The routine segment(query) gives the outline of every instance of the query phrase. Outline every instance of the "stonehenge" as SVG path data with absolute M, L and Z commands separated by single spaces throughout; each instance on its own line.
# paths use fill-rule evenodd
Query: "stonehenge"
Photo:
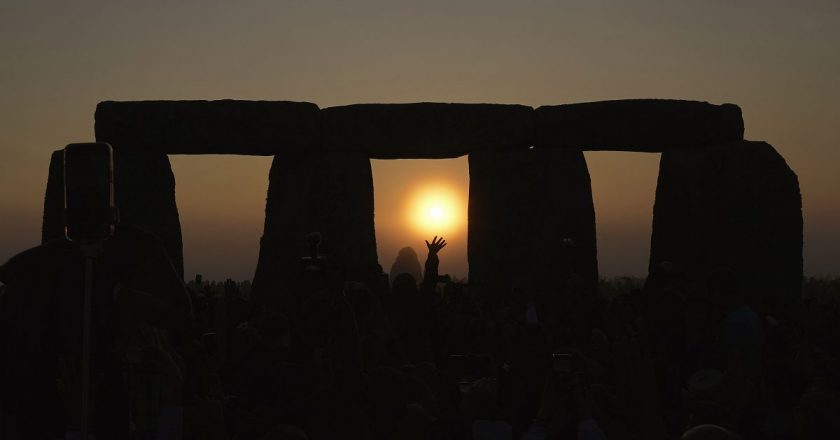
M 777 310 L 799 295 L 802 272 L 802 225 L 801 198 L 796 176 L 770 144 L 745 141 L 741 110 L 737 105 L 662 99 L 634 99 L 533 107 L 519 105 L 419 103 L 407 104 L 358 104 L 321 109 L 314 103 L 277 101 L 178 101 L 100 102 L 95 111 L 95 140 L 110 143 L 116 151 L 117 197 L 124 221 L 134 221 L 161 235 L 174 262 L 182 270 L 180 228 L 167 154 L 236 154 L 273 156 L 255 288 L 269 295 L 283 283 L 280 264 L 305 255 L 303 234 L 318 230 L 323 233 L 323 251 L 337 258 L 352 279 L 368 279 L 382 271 L 377 262 L 373 216 L 373 189 L 369 159 L 449 158 L 469 155 L 470 182 L 468 256 L 470 285 L 483 296 L 503 295 L 513 288 L 540 289 L 557 263 L 556 247 L 566 238 L 574 238 L 573 266 L 587 290 L 595 291 L 598 276 L 594 209 L 584 151 L 605 150 L 661 153 L 651 244 L 650 267 L 664 261 L 677 262 L 698 278 L 715 265 L 733 265 L 755 291 L 753 300 L 767 310 Z M 43 231 L 44 240 L 60 236 L 62 203 L 60 155 L 53 155 L 46 192 Z

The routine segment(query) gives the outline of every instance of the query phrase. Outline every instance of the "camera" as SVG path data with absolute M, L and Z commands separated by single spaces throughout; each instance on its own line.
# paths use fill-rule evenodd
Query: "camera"
M 322 267 L 325 259 L 319 255 L 319 249 L 321 242 L 321 234 L 318 232 L 311 232 L 305 236 L 309 249 L 309 255 L 301 258 L 301 263 L 302 267 L 305 272 L 312 272 L 320 270 Z
M 113 149 L 108 143 L 74 143 L 66 146 L 63 153 L 65 217 L 65 236 L 69 241 L 92 242 L 104 240 L 112 236 L 117 222 L 117 212 L 115 207 L 114 184 Z

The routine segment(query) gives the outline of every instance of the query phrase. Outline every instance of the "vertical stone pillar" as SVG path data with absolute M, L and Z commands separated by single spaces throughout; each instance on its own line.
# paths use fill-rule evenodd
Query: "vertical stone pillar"
M 115 190 L 115 201 L 119 210 L 121 222 L 135 225 L 155 234 L 160 238 L 177 272 L 183 277 L 183 262 L 181 228 L 175 198 L 175 181 L 167 154 L 123 151 L 115 149 L 114 158 Z M 46 192 L 42 230 L 42 242 L 63 237 L 64 218 L 63 167 L 63 151 L 59 150 L 52 154 Z
M 801 298 L 803 226 L 798 178 L 772 146 L 763 142 L 740 141 L 731 143 L 662 153 L 654 210 L 650 264 L 651 268 L 663 261 L 671 261 L 684 266 L 701 290 L 710 270 L 722 266 L 733 268 L 741 279 L 743 289 L 749 301 L 762 312 L 784 317 L 788 305 Z
M 597 259 L 594 210 L 589 174 L 582 152 L 578 150 L 536 148 L 528 150 L 474 152 L 469 158 L 470 176 L 468 243 L 469 276 L 471 288 L 492 301 L 504 297 L 514 288 L 534 293 L 556 291 L 559 270 L 569 265 L 581 282 L 584 291 L 594 294 L 597 286 Z M 574 240 L 570 261 L 563 261 L 561 247 L 565 238 Z
M 42 224 L 42 233 L 41 242 L 44 243 L 64 236 L 64 194 L 63 171 L 63 150 L 57 150 L 52 153 L 50 163 L 45 194 Z
M 275 156 L 270 171 L 264 233 L 261 239 L 259 260 L 253 283 L 254 300 L 265 304 L 274 302 L 272 297 L 282 293 L 285 283 L 294 278 L 300 267 L 300 258 L 310 254 L 306 238 L 307 233 L 318 231 L 322 236 L 320 253 L 327 256 L 341 268 L 348 280 L 367 281 L 382 270 L 378 268 L 374 227 L 374 208 L 373 183 L 369 158 L 363 155 L 351 153 L 289 153 Z

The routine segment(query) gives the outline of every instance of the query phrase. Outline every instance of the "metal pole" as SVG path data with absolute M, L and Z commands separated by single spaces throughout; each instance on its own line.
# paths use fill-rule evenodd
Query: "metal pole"
M 80 428 L 82 440 L 88 439 L 91 386 L 90 376 L 91 364 L 91 336 L 92 314 L 93 276 L 94 263 L 95 259 L 103 250 L 101 242 L 84 244 L 80 247 L 85 259 L 84 294 L 82 354 L 82 365 L 81 412 Z

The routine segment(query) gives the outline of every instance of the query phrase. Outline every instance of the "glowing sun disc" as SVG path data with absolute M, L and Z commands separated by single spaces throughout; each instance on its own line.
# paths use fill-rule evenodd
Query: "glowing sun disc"
M 429 185 L 418 188 L 409 198 L 406 213 L 406 220 L 419 232 L 426 234 L 439 235 L 451 232 L 458 228 L 466 217 L 466 210 L 461 198 L 451 189 L 442 185 Z

